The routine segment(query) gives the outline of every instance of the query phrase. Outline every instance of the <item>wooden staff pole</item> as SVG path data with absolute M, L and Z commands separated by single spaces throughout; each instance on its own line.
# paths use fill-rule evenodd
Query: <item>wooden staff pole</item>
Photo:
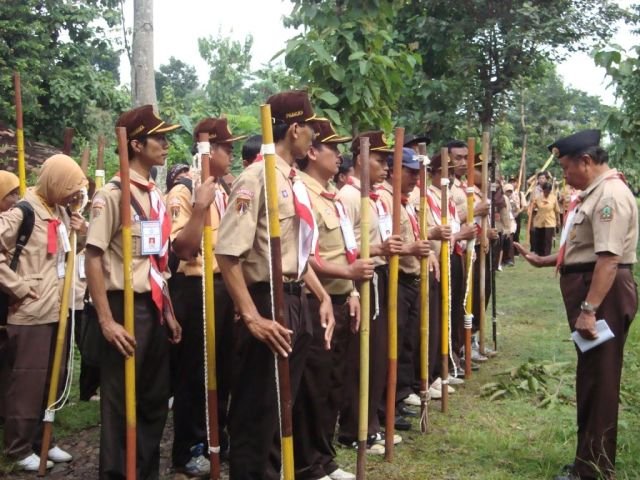
M 465 286 L 466 290 L 465 319 L 464 325 L 465 329 L 465 379 L 471 378 L 472 372 L 471 366 L 472 336 L 473 300 L 473 261 L 474 249 L 470 248 L 470 242 L 466 252 L 466 277 Z M 471 227 L 474 223 L 474 204 L 475 148 L 475 138 L 471 137 L 467 141 L 468 148 L 467 169 L 467 224 Z
M 203 232 L 203 272 L 205 323 L 207 382 L 207 397 L 209 429 L 209 436 L 208 440 L 211 466 L 210 471 L 210 479 L 218 480 L 220 476 L 220 447 L 218 425 L 218 410 L 216 362 L 215 307 L 214 303 L 213 238 L 210 210 L 205 216 Z M 201 154 L 201 179 L 203 183 L 210 177 L 210 153 Z M 198 135 L 198 142 L 209 144 L 209 133 L 203 132 Z
M 71 247 L 66 260 L 62 294 L 60 302 L 59 320 L 58 325 L 47 400 L 47 405 L 43 421 L 43 432 L 38 476 L 45 476 L 47 468 L 48 454 L 51 444 L 52 430 L 56 412 L 55 407 L 58 395 L 59 386 L 63 363 L 63 356 L 67 341 L 67 330 L 69 314 L 69 300 L 75 269 L 76 253 L 75 249 L 76 241 L 76 231 L 72 229 L 70 234 L 69 243 Z M 82 204 L 82 197 L 72 205 L 72 211 L 77 211 Z M 66 374 L 71 375 L 72 371 Z
M 450 240 L 442 240 L 441 245 L 441 352 L 442 356 L 441 379 L 442 384 L 441 391 L 442 396 L 441 401 L 441 408 L 443 413 L 448 413 L 448 387 L 449 335 L 450 311 Z M 448 150 L 445 146 L 441 151 L 441 226 L 448 226 L 449 198 L 449 188 L 448 165 L 449 161 Z
M 394 451 L 395 413 L 398 355 L 398 287 L 399 265 L 399 254 L 393 254 L 389 260 L 388 301 L 388 360 L 385 425 L 386 434 L 385 441 L 385 461 L 393 461 Z M 395 142 L 393 162 L 393 176 L 392 180 L 393 194 L 392 217 L 392 235 L 400 235 L 401 191 L 403 145 L 404 141 L 404 128 L 398 126 L 395 130 Z
M 273 144 L 272 118 L 270 105 L 266 104 L 261 106 L 261 118 L 263 142 L 265 146 L 265 151 L 264 155 L 268 217 L 268 227 L 270 240 L 271 270 L 273 297 L 274 320 L 288 329 L 284 315 L 284 300 L 280 230 L 278 202 L 278 194 L 276 182 L 276 161 L 275 148 Z M 292 420 L 292 401 L 288 358 L 277 356 L 277 371 L 279 386 L 279 394 L 281 429 L 281 441 L 283 465 L 283 480 L 294 480 L 295 473 L 294 464 Z
M 370 346 L 369 342 L 370 336 L 370 288 L 371 282 L 366 281 L 361 283 L 361 317 L 360 326 L 359 393 L 359 404 L 357 461 L 356 474 L 357 480 L 366 480 L 366 457 L 368 426 L 369 394 L 369 352 Z M 370 226 L 370 206 L 369 193 L 370 187 L 369 164 L 369 137 L 361 137 L 360 141 L 361 183 L 361 193 L 360 258 L 365 260 L 370 258 L 370 240 L 369 236 Z
M 105 175 L 104 164 L 104 159 L 105 139 L 103 135 L 98 138 L 98 145 L 96 161 L 95 178 L 96 191 L 100 189 L 104 184 Z
M 26 190 L 26 170 L 25 155 L 24 136 L 23 115 L 23 111 L 21 93 L 21 84 L 20 73 L 16 71 L 14 75 L 15 111 L 16 109 L 16 136 L 17 158 L 17 166 L 19 181 L 19 189 L 20 197 L 24 197 Z
M 490 279 L 491 291 L 492 317 L 492 338 L 494 345 L 494 350 L 497 350 L 497 307 L 496 303 L 497 299 L 496 284 L 496 270 L 494 267 L 495 256 L 500 254 L 495 250 L 495 242 L 490 242 L 490 263 L 491 281 Z M 490 162 L 491 201 L 490 216 L 490 224 L 492 229 L 496 228 L 495 221 L 496 210 L 495 199 L 497 187 L 496 180 L 496 163 L 492 159 Z
M 63 138 L 63 142 L 62 153 L 66 155 L 71 156 L 73 142 L 74 132 L 74 128 L 67 127 L 64 131 Z
M 429 349 L 429 270 L 427 257 L 420 257 L 420 393 L 421 403 L 420 428 L 422 433 L 428 432 L 428 399 Z M 428 166 L 427 148 L 426 143 L 419 143 L 418 148 L 418 152 L 421 157 L 422 164 L 420 170 L 420 215 L 419 219 L 420 239 L 424 241 L 428 241 L 427 209 L 426 193 L 428 186 L 428 176 L 427 172 Z
M 489 225 L 488 216 L 482 217 L 482 228 L 479 269 L 480 267 L 479 286 L 479 302 L 480 307 L 479 316 L 479 345 L 480 353 L 484 354 L 485 346 L 486 308 L 485 309 L 486 299 L 486 255 L 488 244 L 488 236 L 487 236 Z M 489 143 L 490 138 L 488 132 L 483 132 L 482 139 L 482 198 L 483 202 L 488 202 L 488 177 Z
M 87 174 L 88 166 L 90 158 L 90 150 L 88 146 L 83 150 L 83 152 L 81 156 L 80 166 L 86 177 Z
M 130 177 L 126 129 L 122 127 L 116 127 L 116 133 L 118 145 L 121 186 L 121 199 L 120 210 L 122 229 L 123 259 L 124 289 L 124 328 L 131 337 L 135 338 L 134 323 L 133 284 L 132 260 L 133 256 L 131 224 L 131 200 Z M 124 360 L 125 376 L 125 408 L 126 430 L 126 480 L 136 480 L 137 445 L 136 386 L 135 353 Z

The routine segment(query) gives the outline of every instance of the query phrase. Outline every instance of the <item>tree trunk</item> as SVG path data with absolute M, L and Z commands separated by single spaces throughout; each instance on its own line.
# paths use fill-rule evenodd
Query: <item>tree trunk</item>
M 153 40 L 153 0 L 134 0 L 134 19 L 132 49 L 132 67 L 131 71 L 132 79 L 132 101 L 134 106 L 152 104 L 157 111 L 157 102 L 155 86 L 155 73 L 154 69 Z

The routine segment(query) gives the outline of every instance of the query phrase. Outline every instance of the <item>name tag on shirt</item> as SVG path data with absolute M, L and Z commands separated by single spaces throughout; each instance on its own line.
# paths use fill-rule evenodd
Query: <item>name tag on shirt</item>
M 61 244 L 65 253 L 68 253 L 71 249 L 69 239 L 69 234 L 67 230 L 65 225 L 61 222 L 58 226 L 58 233 Z
M 66 254 L 63 252 L 58 252 L 57 257 L 57 275 L 58 279 L 61 279 L 65 277 L 66 263 Z
M 340 218 L 340 225 L 344 240 L 347 250 L 353 250 L 357 248 L 357 244 L 351 220 L 345 216 Z
M 161 223 L 157 220 L 152 220 L 150 221 L 141 221 L 140 224 L 142 245 L 141 250 L 141 255 L 156 255 L 160 253 L 161 249 Z
M 76 259 L 77 263 L 77 267 L 78 277 L 81 279 L 86 279 L 85 266 L 85 256 L 83 255 L 78 255 Z
M 385 213 L 385 214 L 379 216 L 379 228 L 382 239 L 382 241 L 386 241 L 391 235 L 392 231 L 392 219 L 390 215 Z

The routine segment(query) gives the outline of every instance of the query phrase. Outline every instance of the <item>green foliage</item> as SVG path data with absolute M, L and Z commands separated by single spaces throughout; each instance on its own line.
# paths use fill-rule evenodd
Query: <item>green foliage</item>
M 25 132 L 25 136 L 60 145 L 64 127 L 74 127 L 79 135 L 89 136 L 99 131 L 98 125 L 87 122 L 87 118 L 99 116 L 103 112 L 109 112 L 109 125 L 113 125 L 113 116 L 128 106 L 129 98 L 127 92 L 118 87 L 118 72 L 119 54 L 113 43 L 111 33 L 120 20 L 116 0 L 67 2 L 59 0 L 25 0 L 18 2 L 0 2 L 0 90 L 6 93 L 13 92 L 12 72 L 17 69 L 21 73 Z M 13 95 L 5 94 L 0 99 L 0 119 L 12 124 L 15 117 Z
M 289 41 L 284 53 L 286 65 L 294 71 L 308 87 L 319 113 L 352 131 L 381 128 L 390 132 L 393 124 L 392 117 L 409 78 L 413 75 L 414 68 L 420 61 L 420 57 L 398 39 L 393 23 L 399 11 L 407 3 L 398 0 L 360 1 L 350 0 L 318 2 L 311 0 L 295 0 L 292 15 L 284 21 L 287 26 L 304 27 L 304 31 Z
M 159 101 L 162 101 L 163 89 L 168 86 L 172 88 L 175 95 L 180 98 L 184 98 L 198 87 L 198 79 L 196 69 L 192 66 L 188 65 L 174 57 L 170 57 L 168 64 L 160 65 L 159 71 L 155 72 L 156 87 L 159 97 Z

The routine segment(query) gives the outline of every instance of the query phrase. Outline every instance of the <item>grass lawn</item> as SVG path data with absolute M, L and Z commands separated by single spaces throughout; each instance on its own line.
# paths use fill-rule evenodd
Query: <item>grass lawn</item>
M 528 394 L 493 401 L 480 395 L 482 385 L 506 378 L 495 375 L 528 362 L 575 362 L 575 353 L 569 334 L 557 281 L 552 269 L 536 270 L 520 261 L 515 268 L 507 268 L 497 276 L 498 288 L 499 356 L 488 363 L 450 399 L 450 413 L 446 416 L 439 412 L 440 403 L 433 401 L 430 405 L 430 432 L 426 435 L 418 434 L 416 421 L 412 432 L 403 433 L 404 440 L 396 449 L 395 462 L 387 463 L 382 458 L 368 457 L 368 478 L 373 480 L 478 479 L 494 480 L 509 479 L 548 479 L 557 474 L 563 465 L 573 460 L 575 449 L 575 406 L 559 402 L 545 408 L 538 407 L 539 400 Z M 640 330 L 634 325 L 627 343 L 623 379 L 623 404 L 620 415 L 618 445 L 618 479 L 640 479 Z M 73 403 L 57 415 L 55 429 L 57 437 L 68 436 L 98 422 L 97 405 L 77 402 L 77 390 L 74 390 Z M 355 451 L 338 449 L 341 467 L 355 471 Z M 8 467 L 0 457 L 0 477 L 4 477 Z M 572 394 L 571 377 L 564 390 Z

